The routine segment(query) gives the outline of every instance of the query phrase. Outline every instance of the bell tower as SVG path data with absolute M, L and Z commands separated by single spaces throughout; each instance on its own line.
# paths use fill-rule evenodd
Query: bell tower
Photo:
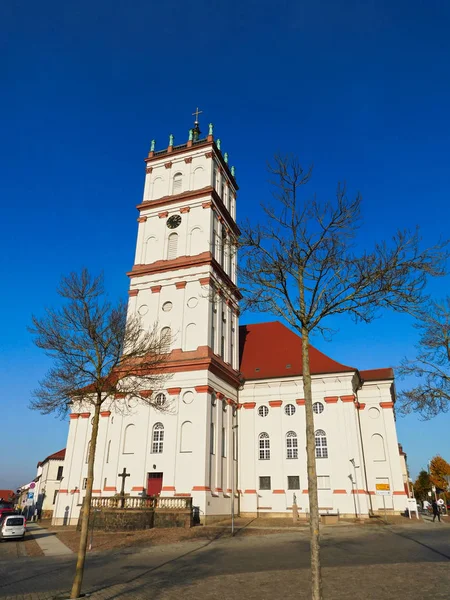
M 240 295 L 236 283 L 236 242 L 239 232 L 235 219 L 237 186 L 234 167 L 229 167 L 227 153 L 222 154 L 220 139 L 214 140 L 212 123 L 208 128 L 208 136 L 201 137 L 197 110 L 195 123 L 185 143 L 174 145 L 174 135 L 169 135 L 169 144 L 166 149 L 156 150 L 154 139 L 146 161 L 146 173 L 143 200 L 137 207 L 139 212 L 135 263 L 130 273 L 130 310 L 138 313 L 144 320 L 160 322 L 165 334 L 170 327 L 170 349 L 178 360 L 182 360 L 185 352 L 207 355 L 227 372 L 232 379 L 238 366 L 237 319 Z
M 230 497 L 236 457 L 234 424 L 237 406 L 237 390 L 240 384 L 238 369 L 238 304 L 241 296 L 236 283 L 236 249 L 239 232 L 236 222 L 236 202 L 237 186 L 234 167 L 229 167 L 228 154 L 222 152 L 220 139 L 214 139 L 212 122 L 208 127 L 208 135 L 202 135 L 197 108 L 193 129 L 189 129 L 188 140 L 176 145 L 173 134 L 168 135 L 168 146 L 158 150 L 153 139 L 147 159 L 143 200 L 137 207 L 139 214 L 135 262 L 130 272 L 129 313 L 139 315 L 145 328 L 157 323 L 168 354 L 166 367 L 171 373 L 168 391 L 181 421 L 191 422 L 195 436 L 190 459 L 185 455 L 180 458 L 181 430 L 174 432 L 174 468 L 164 470 L 162 494 L 191 493 L 204 514 L 226 514 L 230 510 L 224 507 Z

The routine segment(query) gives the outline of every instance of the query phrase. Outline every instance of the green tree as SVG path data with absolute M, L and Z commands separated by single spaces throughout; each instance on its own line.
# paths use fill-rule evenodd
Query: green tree
M 428 499 L 428 492 L 431 492 L 432 486 L 429 473 L 425 470 L 421 470 L 413 485 L 414 489 L 414 494 L 417 500 L 422 502 Z
M 438 490 L 445 491 L 447 490 L 448 486 L 445 476 L 450 475 L 450 464 L 444 459 L 439 455 L 437 455 L 431 459 L 430 464 L 430 479 L 432 483 Z

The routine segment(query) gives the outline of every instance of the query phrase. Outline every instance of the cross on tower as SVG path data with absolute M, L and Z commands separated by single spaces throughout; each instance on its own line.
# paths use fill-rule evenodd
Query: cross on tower
M 198 118 L 199 114 L 201 114 L 204 112 L 199 110 L 198 106 L 196 110 L 192 115 L 195 116 L 195 124 L 197 124 L 199 123 Z
M 125 488 L 125 478 L 130 476 L 130 474 L 126 472 L 126 468 L 124 466 L 123 472 L 117 476 L 122 478 L 121 491 L 121 493 L 120 493 L 122 497 L 124 496 Z

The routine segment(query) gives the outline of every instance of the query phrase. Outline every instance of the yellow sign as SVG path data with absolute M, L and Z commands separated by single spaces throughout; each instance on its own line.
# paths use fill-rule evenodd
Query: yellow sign
M 383 483 L 378 483 L 374 486 L 376 487 L 376 491 L 390 491 L 390 485 L 388 484 Z

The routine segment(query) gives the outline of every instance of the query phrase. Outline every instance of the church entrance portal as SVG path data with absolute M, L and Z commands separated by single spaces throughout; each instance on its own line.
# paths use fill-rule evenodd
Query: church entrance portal
M 159 495 L 162 489 L 163 473 L 153 473 L 148 473 L 147 490 L 147 495 L 152 496 Z

